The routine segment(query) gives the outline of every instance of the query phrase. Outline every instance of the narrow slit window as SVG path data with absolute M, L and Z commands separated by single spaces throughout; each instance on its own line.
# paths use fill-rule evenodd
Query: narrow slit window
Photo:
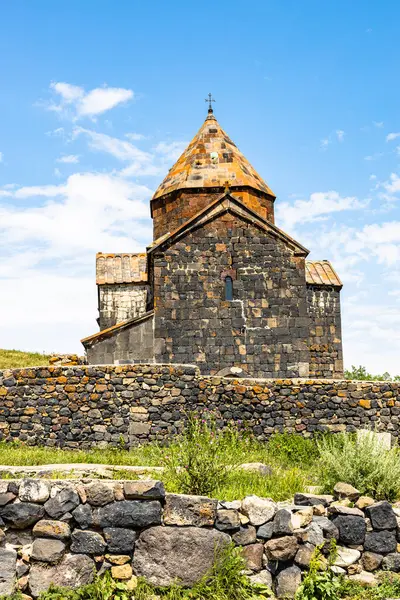
M 232 301 L 233 299 L 233 282 L 232 277 L 228 276 L 226 277 L 225 278 L 225 300 L 228 301 Z

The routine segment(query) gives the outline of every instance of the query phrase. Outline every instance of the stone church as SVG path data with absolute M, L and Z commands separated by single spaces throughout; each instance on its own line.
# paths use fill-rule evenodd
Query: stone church
M 145 253 L 133 254 L 122 253 L 108 254 L 99 252 L 96 257 L 96 280 L 98 292 L 99 332 L 82 340 L 90 364 L 121 364 L 130 362 L 196 364 L 204 374 L 229 374 L 235 366 L 251 377 L 289 378 L 294 377 L 340 378 L 343 374 L 340 304 L 341 282 L 329 261 L 307 261 L 308 250 L 275 225 L 274 216 L 275 195 L 220 126 L 213 113 L 210 102 L 208 116 L 197 134 L 159 186 L 151 200 L 151 216 L 153 220 L 153 241 Z

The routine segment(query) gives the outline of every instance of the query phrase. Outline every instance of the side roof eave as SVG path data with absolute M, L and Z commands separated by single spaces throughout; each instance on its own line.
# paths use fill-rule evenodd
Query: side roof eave
M 140 316 L 118 323 L 115 325 L 84 338 L 80 340 L 85 348 L 90 348 L 96 343 L 108 337 L 111 337 L 122 330 L 139 324 L 153 317 L 155 312 L 152 310 Z
M 306 257 L 309 253 L 307 249 L 287 234 L 270 222 L 264 219 L 245 205 L 238 199 L 233 196 L 229 191 L 213 202 L 193 217 L 171 233 L 166 234 L 154 242 L 147 248 L 148 254 L 151 254 L 157 249 L 165 245 L 170 245 L 184 237 L 194 229 L 202 226 L 219 215 L 225 212 L 230 212 L 237 215 L 286 244 L 293 251 L 296 256 L 302 256 Z

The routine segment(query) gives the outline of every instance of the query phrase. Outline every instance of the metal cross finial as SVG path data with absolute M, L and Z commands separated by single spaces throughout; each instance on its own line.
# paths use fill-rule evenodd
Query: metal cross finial
M 208 99 L 205 99 L 205 101 L 209 103 L 208 112 L 212 114 L 213 112 L 212 106 L 212 102 L 215 102 L 215 99 L 212 98 L 212 94 L 210 92 L 208 95 Z

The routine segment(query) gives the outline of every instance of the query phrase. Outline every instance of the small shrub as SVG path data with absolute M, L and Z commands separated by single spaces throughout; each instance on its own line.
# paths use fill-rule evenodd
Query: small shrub
M 335 543 L 332 541 L 330 549 L 328 563 L 322 561 L 321 549 L 317 548 L 311 561 L 309 570 L 296 594 L 295 600 L 342 600 L 342 581 L 331 569 L 336 557 L 336 550 Z
M 393 573 L 377 573 L 379 584 L 372 588 L 367 588 L 358 583 L 347 580 L 343 580 L 342 585 L 342 594 L 341 599 L 346 600 L 385 600 L 397 598 L 400 596 L 400 575 Z
M 295 466 L 302 465 L 310 465 L 314 463 L 318 457 L 318 450 L 315 439 L 308 439 L 298 434 L 282 433 L 272 435 L 268 442 L 268 451 L 272 457 L 278 460 L 282 463 Z
M 211 495 L 222 485 L 229 472 L 235 465 L 235 451 L 229 452 L 229 449 L 234 447 L 236 439 L 239 435 L 238 431 L 233 429 L 222 430 L 217 427 L 215 415 L 209 414 L 202 419 L 190 413 L 186 426 L 185 431 L 178 440 L 166 449 L 164 458 L 166 469 L 167 486 L 168 481 L 182 493 L 188 493 L 202 495 Z
M 400 491 L 400 455 L 398 446 L 386 451 L 372 431 L 358 439 L 353 435 L 344 433 L 325 437 L 317 442 L 320 455 L 320 459 L 318 463 L 320 484 L 328 491 L 332 491 L 333 487 L 339 480 L 353 485 L 363 494 L 368 494 L 379 500 L 384 499 L 392 501 L 398 498 Z

